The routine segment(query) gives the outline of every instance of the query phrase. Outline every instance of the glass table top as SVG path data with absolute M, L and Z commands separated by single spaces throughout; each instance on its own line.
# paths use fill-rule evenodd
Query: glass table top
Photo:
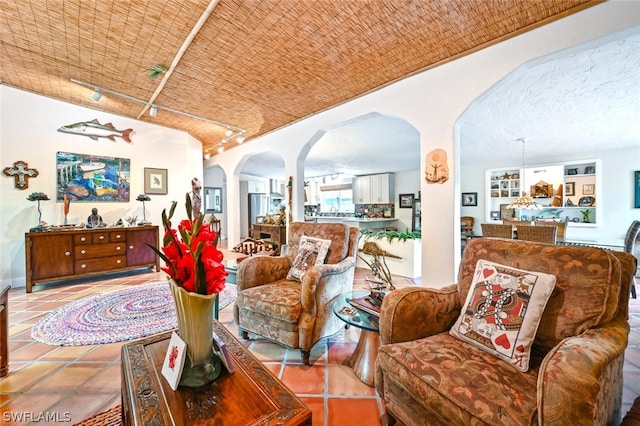
M 358 290 L 339 295 L 334 303 L 333 308 L 334 314 L 347 324 L 369 331 L 375 332 L 379 332 L 379 317 L 357 308 L 350 304 L 350 300 L 366 296 L 371 292 L 365 290 Z

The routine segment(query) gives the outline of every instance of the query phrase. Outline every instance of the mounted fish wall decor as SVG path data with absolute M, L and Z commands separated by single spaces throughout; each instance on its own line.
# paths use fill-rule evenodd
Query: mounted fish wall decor
M 63 126 L 58 128 L 58 132 L 86 136 L 96 141 L 101 137 L 109 139 L 114 142 L 116 141 L 115 137 L 119 137 L 129 143 L 132 143 L 130 136 L 134 129 L 117 130 L 112 123 L 100 124 L 97 119 L 93 119 L 92 121 L 80 122 Z
M 56 160 L 57 180 L 57 189 L 56 200 L 63 203 L 66 197 L 69 201 L 80 202 L 130 202 L 130 159 L 63 152 L 57 152 Z

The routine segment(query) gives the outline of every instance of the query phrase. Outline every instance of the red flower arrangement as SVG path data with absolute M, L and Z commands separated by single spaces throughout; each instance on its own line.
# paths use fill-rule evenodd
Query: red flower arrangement
M 194 219 L 191 200 L 188 192 L 186 198 L 186 207 L 188 219 L 181 221 L 177 230 L 171 228 L 171 222 L 177 203 L 173 200 L 168 217 L 165 209 L 162 213 L 162 220 L 165 231 L 161 252 L 156 247 L 152 247 L 165 263 L 165 267 L 160 268 L 179 286 L 190 292 L 207 295 L 221 292 L 225 286 L 227 273 L 222 263 L 224 255 L 216 248 L 217 233 L 211 229 L 211 223 L 203 223 L 204 215 L 199 215 Z

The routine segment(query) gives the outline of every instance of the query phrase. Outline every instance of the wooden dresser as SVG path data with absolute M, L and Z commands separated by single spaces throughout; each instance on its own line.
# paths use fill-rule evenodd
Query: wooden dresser
M 159 261 L 155 253 L 147 244 L 158 247 L 158 226 L 141 226 L 128 228 L 111 228 L 68 230 L 45 232 L 31 232 L 25 234 L 26 284 L 26 292 L 30 293 L 34 285 L 38 283 L 148 267 L 159 269 Z

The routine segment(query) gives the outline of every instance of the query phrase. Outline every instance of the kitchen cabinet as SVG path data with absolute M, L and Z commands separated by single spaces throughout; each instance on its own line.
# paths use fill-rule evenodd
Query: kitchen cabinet
M 362 176 L 358 176 L 354 178 L 352 187 L 354 204 L 391 204 L 395 202 L 394 197 L 394 175 L 391 173 L 378 174 Z
M 265 181 L 259 181 L 249 180 L 247 181 L 248 185 L 248 193 L 267 193 L 267 182 Z
M 31 292 L 34 284 L 39 283 L 147 267 L 159 269 L 159 262 L 155 253 L 148 245 L 158 247 L 158 226 L 141 226 L 129 228 L 111 228 L 51 231 L 47 232 L 31 232 L 25 234 L 26 286 L 27 293 Z

